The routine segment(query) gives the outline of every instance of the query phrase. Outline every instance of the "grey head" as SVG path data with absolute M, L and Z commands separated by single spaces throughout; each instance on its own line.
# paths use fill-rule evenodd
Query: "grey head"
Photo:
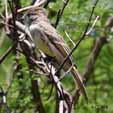
M 47 15 L 44 9 L 45 8 L 38 7 L 36 8 L 29 9 L 27 12 L 26 10 L 26 12 L 23 18 L 24 18 L 24 21 L 25 25 L 30 26 L 32 24 L 36 24 L 34 23 L 42 20 L 44 20 L 49 21 L 47 17 Z

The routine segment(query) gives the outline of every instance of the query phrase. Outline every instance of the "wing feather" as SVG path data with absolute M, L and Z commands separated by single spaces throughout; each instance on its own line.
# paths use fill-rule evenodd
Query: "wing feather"
M 43 31 L 48 37 L 52 44 L 53 43 L 56 47 L 62 54 L 64 58 L 69 54 L 70 50 L 70 49 L 61 36 L 57 33 L 56 29 L 52 26 L 51 25 L 51 24 L 44 21 L 40 21 L 38 24 L 42 30 L 40 31 Z

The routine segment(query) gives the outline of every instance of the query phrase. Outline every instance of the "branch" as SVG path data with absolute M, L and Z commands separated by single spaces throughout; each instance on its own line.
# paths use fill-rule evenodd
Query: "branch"
M 58 12 L 56 21 L 54 27 L 56 28 L 59 23 L 59 22 L 61 18 L 65 8 L 68 4 L 69 0 L 65 0 L 67 1 L 64 1 L 63 7 L 61 9 L 60 8 Z
M 86 83 L 90 77 L 91 73 L 92 74 L 94 67 L 95 61 L 96 63 L 97 57 L 98 57 L 100 52 L 101 52 L 102 47 L 108 42 L 106 37 L 101 37 L 97 39 L 96 40 L 96 41 L 93 48 L 91 55 L 90 55 L 88 63 L 86 67 L 87 67 L 86 70 L 83 75 L 84 81 L 85 85 Z
M 101 37 L 97 39 L 96 40 L 96 41 L 94 45 L 93 49 L 89 57 L 88 64 L 87 62 L 86 70 L 83 75 L 83 80 L 84 84 L 86 84 L 90 77 L 90 76 L 92 73 L 94 69 L 94 65 L 97 59 L 97 58 L 99 55 L 103 46 L 107 43 L 107 41 L 106 37 Z M 78 90 L 80 89 L 76 90 L 75 97 L 74 95 L 73 99 L 75 103 L 75 105 L 76 105 L 80 96 L 80 90 Z
M 0 64 L 4 61 L 7 56 L 13 51 L 16 45 L 16 43 L 12 43 L 14 44 L 10 47 L 8 49 L 4 54 L 4 55 L 0 57 Z
M 62 84 L 59 79 L 58 76 L 55 75 L 55 69 L 51 64 L 50 66 L 51 70 L 50 68 L 50 74 L 52 81 L 52 82 L 56 89 L 57 93 L 57 98 L 56 96 L 57 101 L 56 99 L 57 104 L 56 102 L 56 108 L 55 113 L 62 113 L 63 110 L 63 113 L 72 113 L 73 109 L 74 108 L 70 106 L 72 102 L 72 96 L 64 89 Z
M 32 87 L 31 88 L 33 96 L 33 99 L 36 105 L 36 111 L 38 111 L 40 113 L 46 113 L 46 112 L 42 103 L 41 95 L 39 89 L 39 85 L 37 80 L 31 80 Z
M 96 39 L 94 46 L 90 55 L 89 54 L 89 59 L 87 64 L 86 69 L 83 75 L 83 81 L 85 85 L 89 79 L 91 75 L 94 70 L 94 66 L 97 59 L 101 51 L 102 47 L 106 44 L 111 41 L 111 39 L 108 35 L 108 37 L 101 37 Z M 104 31 L 105 33 L 106 29 L 112 28 L 113 24 L 110 23 L 113 23 L 113 19 L 110 19 L 110 21 L 109 21 L 109 17 L 106 22 L 107 24 L 105 26 L 103 34 L 105 34 Z M 75 101 L 75 105 L 76 105 L 79 99 L 80 95 L 80 89 L 77 89 L 73 98 L 74 101 L 75 99 L 74 103 Z
M 77 48 L 82 41 L 84 39 L 85 39 L 86 34 L 88 30 L 90 23 L 92 19 L 93 14 L 96 6 L 99 0 L 96 0 L 96 1 L 92 9 L 92 11 L 87 25 L 83 34 L 78 42 L 75 46 L 67 56 L 61 64 L 59 68 L 56 73 L 56 74 L 60 72 L 65 63 L 73 53 Z
M 43 105 L 40 92 L 39 87 L 38 81 L 37 80 L 33 80 L 32 78 L 34 73 L 33 74 L 33 69 L 35 72 L 36 68 L 35 70 L 35 65 L 33 65 L 33 64 L 30 58 L 29 59 L 30 56 L 34 58 L 34 60 L 38 61 L 37 60 L 37 57 L 35 53 L 31 54 L 31 52 L 29 53 L 24 52 L 26 59 L 27 62 L 29 67 L 29 74 L 31 78 L 31 85 L 32 85 L 31 89 L 33 97 L 33 101 L 34 101 L 36 107 L 35 108 L 35 112 L 38 111 L 40 113 L 46 113 L 46 112 Z M 28 48 L 25 47 L 25 45 L 23 46 L 24 50 L 23 48 L 24 51 L 28 51 Z
M 65 31 L 65 33 L 67 37 L 73 46 L 74 47 L 76 45 L 70 37 L 68 33 Z
M 88 36 L 92 31 L 95 26 L 96 22 L 99 20 L 99 16 L 97 16 L 91 27 L 87 32 L 86 35 Z
M 22 8 L 18 10 L 17 9 L 17 13 L 21 13 L 30 9 L 38 7 L 42 7 L 43 5 L 43 3 L 44 5 L 46 0 L 40 0 L 42 1 L 36 4 L 37 5 L 33 5 L 23 8 Z
M 40 4 L 44 5 L 45 4 L 47 0 L 34 0 L 34 1 L 33 5 L 37 6 L 35 5 Z
M 2 87 L 0 85 L 0 110 L 4 104 L 5 105 L 5 109 L 6 113 L 11 113 L 10 110 L 10 109 L 7 103 L 7 96 L 6 98 L 7 95 L 4 91 Z

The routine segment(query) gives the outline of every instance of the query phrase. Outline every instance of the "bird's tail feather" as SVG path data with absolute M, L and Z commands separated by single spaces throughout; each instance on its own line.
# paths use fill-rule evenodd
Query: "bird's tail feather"
M 88 101 L 88 98 L 85 87 L 81 77 L 77 69 L 75 69 L 77 68 L 73 66 L 71 70 L 71 72 L 73 76 L 76 81 L 78 86 L 80 89 L 80 90 L 84 96 L 87 101 Z

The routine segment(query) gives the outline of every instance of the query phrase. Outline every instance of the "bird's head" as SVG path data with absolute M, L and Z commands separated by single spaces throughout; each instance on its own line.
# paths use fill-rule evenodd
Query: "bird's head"
M 42 20 L 44 20 L 48 21 L 46 12 L 45 12 L 44 8 L 38 7 L 36 8 L 32 8 L 25 12 L 27 13 L 24 15 L 24 21 L 26 25 L 30 26 L 32 24 L 36 24 L 34 23 Z

